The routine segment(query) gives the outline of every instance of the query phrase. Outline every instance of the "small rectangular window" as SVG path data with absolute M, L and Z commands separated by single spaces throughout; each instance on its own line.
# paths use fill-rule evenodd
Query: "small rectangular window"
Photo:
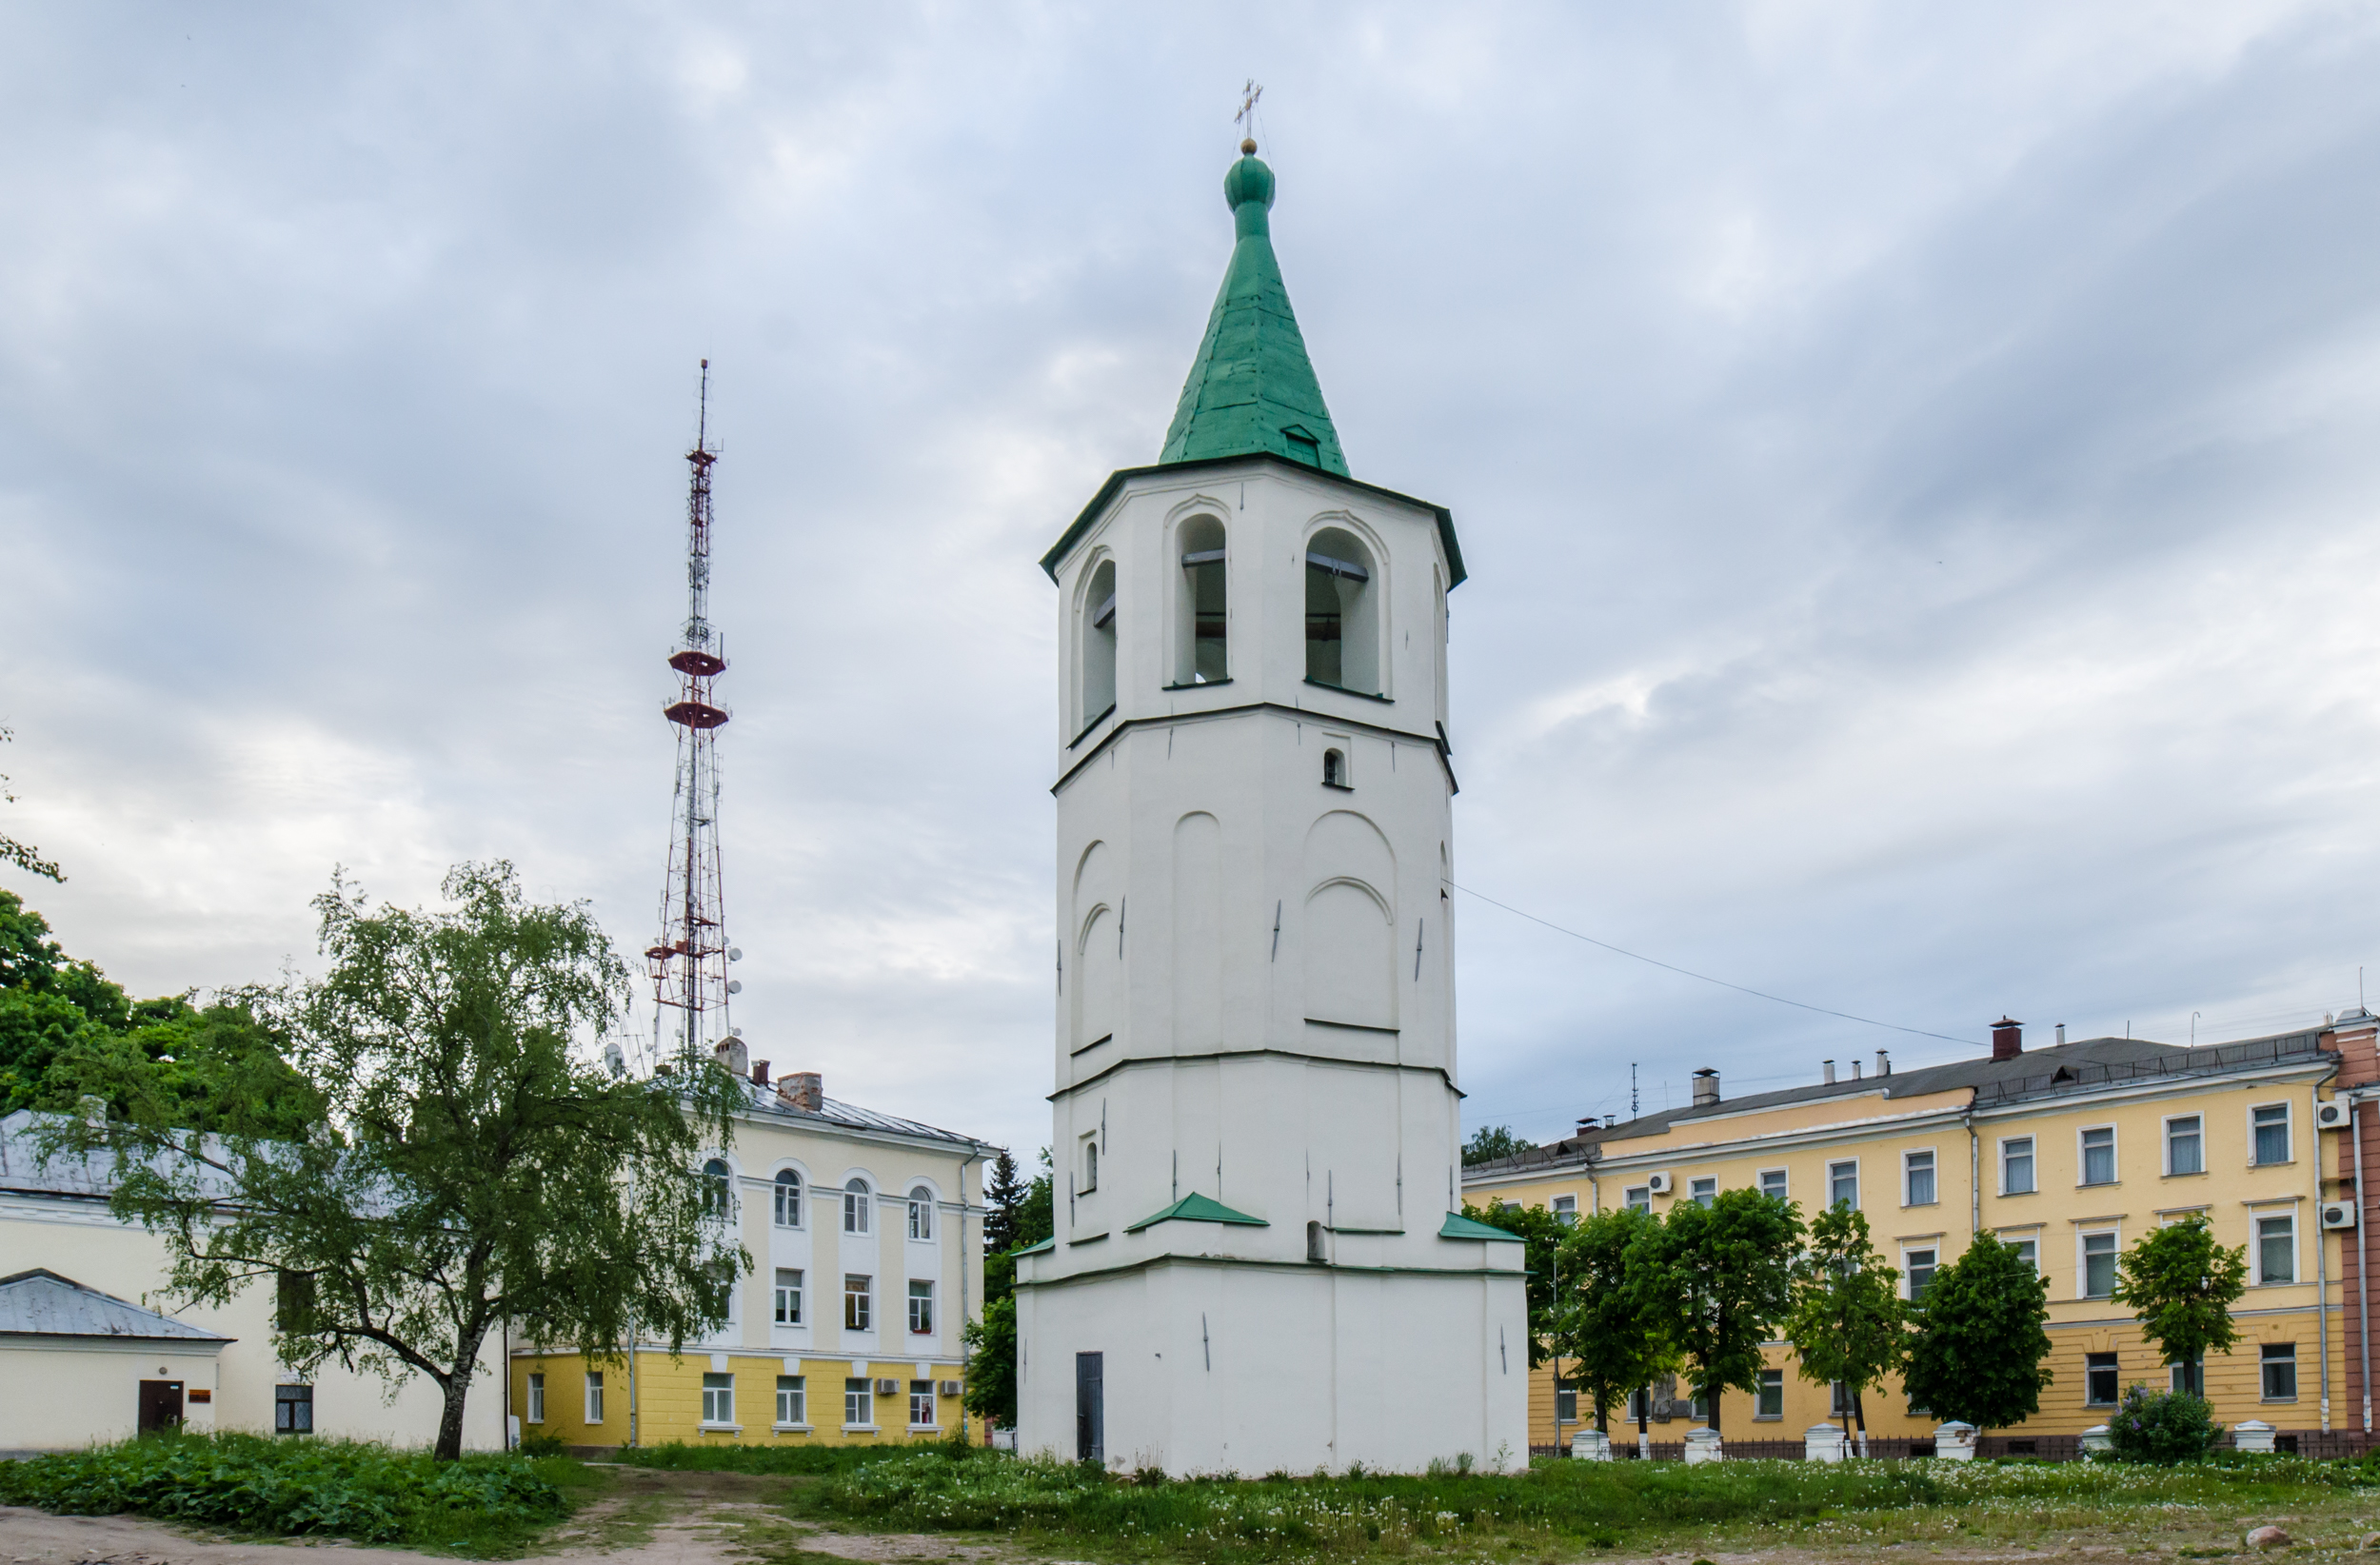
M 2028 1137 L 2005 1139 L 2001 1142 L 2002 1194 L 2010 1195 L 2032 1193 L 2035 1190 L 2034 1149 L 2033 1139 Z
M 705 1373 L 703 1377 L 702 1397 L 702 1421 L 706 1424 L 728 1425 L 734 1423 L 733 1376 L 729 1374 Z
M 589 1425 L 601 1425 L 604 1421 L 605 1409 L 604 1398 L 604 1377 L 602 1372 L 586 1372 L 585 1379 L 585 1422 Z
M 1099 1172 L 1100 1151 L 1097 1138 L 1095 1134 L 1084 1138 L 1081 1144 L 1081 1178 L 1078 1189 L 1078 1194 L 1087 1194 L 1096 1190 L 1099 1184 Z
M 1568 1386 L 1558 1386 L 1556 1392 L 1556 1415 L 1557 1423 L 1568 1424 L 1577 1422 L 1577 1393 L 1576 1388 Z
M 1858 1164 L 1854 1160 L 1829 1164 L 1829 1200 L 1831 1205 L 1857 1207 L 1859 1203 L 1858 1181 Z
M 1764 1369 L 1758 1375 L 1755 1417 L 1761 1419 L 1782 1419 L 1784 1407 L 1783 1371 L 1778 1369 Z
M 2082 1237 L 2083 1292 L 2085 1298 L 2099 1298 L 2111 1296 L 2115 1279 L 2117 1234 L 2110 1232 L 2087 1234 Z
M 912 1428 L 933 1428 L 937 1422 L 935 1382 L 930 1379 L 909 1381 L 909 1423 Z
M 1852 1395 L 1844 1383 L 1840 1381 L 1831 1381 L 1830 1386 L 1830 1412 L 1833 1416 L 1838 1417 L 1854 1413 Z
M 274 1396 L 275 1434 L 299 1435 L 311 1433 L 313 1428 L 313 1387 L 309 1384 L 285 1384 L 276 1386 Z
M 2089 1406 L 2112 1406 L 2121 1398 L 2120 1377 L 2117 1353 L 2087 1353 L 2085 1375 L 2085 1403 Z
M 2204 1173 L 2202 1119 L 2194 1115 L 2173 1118 L 2166 1121 L 2167 1154 L 2167 1172 L 2169 1176 Z
M 867 1426 L 873 1423 L 872 1381 L 865 1377 L 846 1377 L 844 1423 L 851 1426 Z
M 844 1287 L 845 1312 L 844 1329 L 855 1332 L 872 1332 L 872 1278 L 863 1275 L 846 1275 Z
M 798 1326 L 803 1323 L 803 1274 L 800 1269 L 779 1268 L 775 1273 L 773 1322 L 778 1325 Z
M 2254 1139 L 2254 1161 L 2258 1166 L 2291 1162 L 2289 1104 L 2259 1105 L 2251 1110 Z
M 1577 1198 L 1574 1195 L 1555 1196 L 1553 1203 L 1553 1212 L 1557 1221 L 1566 1226 L 1575 1225 L 1577 1220 Z
M 1920 1300 L 1934 1279 L 1937 1269 L 1936 1263 L 1937 1250 L 1929 1248 L 1904 1251 L 1905 1269 L 1908 1284 L 1908 1298 L 1913 1301 Z
M 2080 1131 L 2082 1165 L 2081 1183 L 2086 1186 L 2116 1183 L 2115 1133 L 2114 1127 L 2096 1127 Z
M 1648 1184 L 1624 1188 L 1624 1203 L 1629 1210 L 1640 1212 L 1649 1212 L 1651 1208 L 1651 1192 Z
M 799 1426 L 806 1423 L 805 1377 L 781 1375 L 776 1379 L 777 1421 L 781 1425 Z
M 2020 1261 L 2029 1269 L 2038 1271 L 2037 1240 L 2032 1238 L 2006 1241 L 2017 1251 Z
M 1781 1200 L 1788 1199 L 1788 1171 L 1781 1169 L 1762 1171 L 1759 1175 L 1759 1185 L 1763 1195 Z
M 2294 1219 L 2291 1215 L 2257 1218 L 2255 1224 L 2257 1240 L 2258 1282 L 2266 1284 L 2294 1282 Z
M 1904 1159 L 1906 1188 L 1905 1204 L 1912 1206 L 1930 1205 L 1936 1202 L 1934 1155 L 1932 1150 L 1905 1152 Z
M 527 1377 L 526 1423 L 541 1424 L 545 1421 L 545 1377 L 543 1373 L 532 1373 Z
M 2176 1394 L 2188 1391 L 2192 1381 L 2189 1372 L 2194 1369 L 2200 1372 L 2195 1377 L 2195 1383 L 2203 1389 L 2205 1383 L 2203 1374 L 2203 1360 L 2186 1362 L 2179 1360 L 2168 1360 L 2169 1389 Z
M 934 1284 L 931 1280 L 911 1280 L 908 1284 L 908 1329 L 912 1335 L 930 1335 L 935 1331 Z
M 1699 1205 L 1708 1208 L 1714 1205 L 1717 1189 L 1717 1180 L 1715 1177 L 1695 1178 L 1690 1182 L 1690 1199 Z
M 2294 1401 L 2297 1396 L 2296 1350 L 2293 1343 L 2283 1344 L 2266 1343 L 2260 1349 L 2262 1399 L 2270 1401 Z

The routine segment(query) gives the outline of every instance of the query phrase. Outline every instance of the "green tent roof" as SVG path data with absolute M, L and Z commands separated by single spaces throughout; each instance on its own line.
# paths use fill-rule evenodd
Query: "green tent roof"
M 1523 1242 L 1520 1236 L 1500 1228 L 1479 1222 L 1450 1212 L 1446 1216 L 1438 1236 L 1446 1238 L 1468 1239 L 1489 1239 Z
M 1170 1220 L 1185 1220 L 1256 1226 L 1270 1226 L 1266 1220 L 1239 1212 L 1194 1192 L 1150 1217 L 1128 1226 L 1125 1232 L 1137 1232 L 1159 1223 Z
M 1269 211 L 1275 196 L 1275 177 L 1267 164 L 1245 154 L 1226 173 L 1223 191 L 1234 215 L 1237 239 L 1223 282 L 1160 456 L 1160 464 L 1268 452 L 1343 477 L 1350 474 L 1295 317 L 1269 237 Z

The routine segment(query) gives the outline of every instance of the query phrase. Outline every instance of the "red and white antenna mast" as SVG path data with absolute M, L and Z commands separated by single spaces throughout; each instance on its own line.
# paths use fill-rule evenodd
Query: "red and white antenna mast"
M 733 956 L 725 939 L 718 821 L 720 788 L 715 748 L 717 732 L 730 718 L 712 699 L 711 681 L 726 668 L 723 643 L 707 615 L 712 515 L 711 470 L 718 454 L 707 446 L 707 359 L 704 359 L 697 443 L 685 456 L 689 466 L 687 572 L 689 605 L 681 645 L 667 660 L 680 676 L 677 699 L 662 714 L 678 731 L 672 834 L 657 943 L 645 952 L 655 987 L 657 1052 L 665 1052 L 668 1012 L 677 1010 L 675 1050 L 700 1060 L 709 1046 L 732 1035 L 727 1023 L 728 997 L 742 986 L 727 978 L 726 965 Z

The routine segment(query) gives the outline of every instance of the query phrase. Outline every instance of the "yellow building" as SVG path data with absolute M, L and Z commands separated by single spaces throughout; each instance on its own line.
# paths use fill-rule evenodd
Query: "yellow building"
M 792 1075 L 771 1087 L 764 1063 L 751 1073 L 748 1108 L 737 1115 L 733 1143 L 705 1159 L 705 1170 L 730 1192 L 728 1224 L 756 1264 L 732 1296 L 729 1320 L 713 1338 L 671 1353 L 665 1344 L 644 1343 L 607 1362 L 523 1347 L 512 1354 L 510 1405 L 525 1436 L 547 1435 L 580 1446 L 722 1441 L 757 1444 L 880 1442 L 949 1437 L 962 1423 L 962 1324 L 980 1315 L 982 1287 L 981 1163 L 999 1149 L 965 1137 L 823 1098 L 816 1074 Z
M 1764 1190 L 1793 1200 L 1804 1215 L 1847 1199 L 1866 1214 L 1876 1247 L 1917 1291 L 1980 1231 L 2020 1245 L 2050 1280 L 2051 1384 L 2034 1417 L 2011 1436 L 2074 1435 L 2100 1424 L 2130 1384 L 2170 1385 L 2173 1371 L 2142 1339 L 2131 1314 L 2109 1300 L 2116 1256 L 2148 1227 L 2205 1216 L 2221 1244 L 2247 1247 L 2249 1288 L 2236 1307 L 2240 1345 L 2205 1364 L 2205 1387 L 2222 1422 L 2257 1418 L 2284 1431 L 2330 1430 L 2333 1380 L 2346 1395 L 2340 1278 L 2355 1252 L 2324 1228 L 2324 1196 L 2337 1195 L 2343 1102 L 2329 1107 L 2340 1063 L 2332 1032 L 2314 1031 L 2193 1048 L 2109 1037 L 2024 1052 L 2016 1023 L 2001 1023 L 1991 1059 L 1894 1074 L 1882 1050 L 1871 1075 L 1825 1062 L 1820 1082 L 1725 1100 L 1716 1072 L 1699 1071 L 1692 1106 L 1615 1125 L 1583 1121 L 1572 1139 L 1464 1171 L 1467 1199 L 1588 1213 L 1630 1204 L 1656 1212 L 1735 1187 Z M 1809 1426 L 1838 1417 L 1831 1387 L 1801 1380 L 1784 1343 L 1771 1344 L 1761 1394 L 1722 1396 L 1720 1435 L 1728 1440 L 1798 1439 Z M 1577 1425 L 1549 1364 L 1533 1377 L 1532 1445 L 1565 1443 Z M 1869 1430 L 1878 1436 L 1929 1436 L 1937 1422 L 1889 1386 L 1864 1397 Z M 1686 1392 L 1655 1395 L 1653 1438 L 1675 1442 L 1698 1422 Z M 2331 1202 L 2328 1220 L 2352 1225 L 2352 1199 Z

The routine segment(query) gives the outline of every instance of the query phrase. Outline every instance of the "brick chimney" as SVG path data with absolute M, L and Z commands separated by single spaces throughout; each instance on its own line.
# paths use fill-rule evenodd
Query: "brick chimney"
M 780 1080 L 777 1088 L 782 1099 L 794 1108 L 815 1112 L 821 1111 L 823 1098 L 823 1080 L 821 1074 L 814 1072 L 790 1073 Z
M 750 1079 L 755 1085 L 764 1088 L 769 1085 L 770 1062 L 764 1060 L 752 1061 Z
M 2016 1059 L 2022 1052 L 2022 1023 L 2005 1016 L 1992 1026 L 1992 1059 L 1995 1061 Z

